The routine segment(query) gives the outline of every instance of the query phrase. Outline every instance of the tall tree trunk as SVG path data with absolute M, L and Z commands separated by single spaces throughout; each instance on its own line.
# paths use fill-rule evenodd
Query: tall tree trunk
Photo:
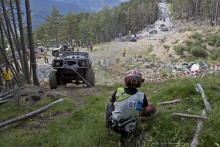
M 14 60 L 15 66 L 18 73 L 20 72 L 19 67 L 19 65 L 16 59 L 15 55 L 15 51 L 13 45 L 12 38 L 11 37 L 9 25 L 10 25 L 9 22 L 9 21 L 6 10 L 4 2 L 4 0 L 1 0 L 2 7 L 4 15 L 5 20 L 7 27 L 6 25 L 8 36 L 8 40 L 12 51 L 12 55 Z
M 194 15 L 194 24 L 198 23 L 196 22 L 197 20 L 197 16 L 198 6 L 199 0 L 196 0 L 195 10 Z
M 0 16 L 0 31 L 2 44 L 3 50 L 5 50 L 6 46 L 5 47 L 5 42 L 4 37 L 2 25 L 2 20 Z
M 0 87 L 3 87 L 3 84 L 2 73 L 3 70 L 0 65 Z M 1 91 L 0 90 L 0 92 L 1 92 Z
M 21 67 L 22 65 L 22 71 L 24 71 L 24 70 L 23 66 L 24 67 L 22 55 L 20 46 L 18 38 L 17 30 L 15 18 L 14 14 L 14 10 L 12 9 L 14 9 L 12 4 L 12 0 L 10 0 L 10 5 L 11 11 L 12 21 L 14 29 L 14 38 L 13 36 L 14 40 L 14 41 L 16 45 L 17 49 L 20 59 Z M 11 31 L 13 32 L 12 28 Z
M 30 4 L 29 0 L 25 0 L 26 13 L 27 17 L 27 21 L 28 35 L 29 42 L 30 48 L 30 57 L 33 74 L 33 78 L 34 84 L 35 85 L 39 86 L 39 82 L 37 77 L 36 68 L 36 59 L 34 49 L 34 43 L 33 39 L 32 28 L 31 15 Z
M 4 50 L 5 48 L 5 42 L 3 33 L 2 29 L 1 18 L 0 20 L 0 30 L 1 40 L 3 48 Z M 1 67 L 0 68 L 0 86 L 3 86 L 2 71 L 3 71 Z M 6 61 L 5 62 L 6 64 Z
M 217 27 L 218 22 L 217 21 L 218 16 L 217 18 L 218 14 L 218 10 L 219 0 L 216 0 L 216 3 L 215 8 L 216 6 L 215 11 L 215 24 Z
M 21 47 L 23 54 L 24 70 L 24 76 L 25 74 L 27 84 L 30 84 L 30 78 L 29 69 L 27 55 L 27 51 L 25 46 L 24 33 L 22 18 L 22 16 L 20 4 L 20 0 L 16 0 L 16 4 L 17 14 L 19 26 L 20 33 Z
M 210 13 L 210 19 L 211 25 L 213 23 L 214 17 L 214 11 L 215 5 L 214 1 L 211 2 Z

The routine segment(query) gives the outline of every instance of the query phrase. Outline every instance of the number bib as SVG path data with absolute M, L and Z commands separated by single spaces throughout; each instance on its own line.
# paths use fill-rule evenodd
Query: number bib
M 128 100 L 127 104 L 127 108 L 132 110 L 141 111 L 142 109 L 142 107 L 143 103 L 139 101 L 132 100 Z

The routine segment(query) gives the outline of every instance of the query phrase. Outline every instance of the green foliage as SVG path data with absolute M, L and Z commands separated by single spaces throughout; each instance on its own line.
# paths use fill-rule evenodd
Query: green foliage
M 189 40 L 185 40 L 187 41 L 184 41 L 186 45 L 186 46 L 190 47 L 194 45 L 194 42 Z
M 191 38 L 201 41 L 199 40 L 202 40 L 202 34 L 198 33 L 199 32 L 195 32 L 190 36 L 188 37 Z
M 163 45 L 164 48 L 168 53 L 170 46 L 166 45 Z
M 160 40 L 162 43 L 165 42 L 166 38 L 165 36 L 162 40 L 161 38 Z
M 186 28 L 184 28 L 179 30 L 180 34 L 181 33 L 188 31 L 195 31 L 197 30 L 190 27 Z
M 177 55 L 183 55 L 184 50 L 185 52 L 185 47 L 181 45 L 176 45 L 178 46 L 174 46 L 174 49 Z
M 211 54 L 211 58 L 214 60 L 220 59 L 220 48 L 217 48 L 215 49 L 210 52 Z
M 193 46 L 190 51 L 193 56 L 198 57 L 206 58 L 208 55 L 207 51 L 206 51 L 205 47 L 201 46 Z
M 153 45 L 151 43 L 150 45 L 147 49 L 147 55 L 149 55 L 153 50 Z
M 98 13 L 93 14 L 87 13 L 74 14 L 70 13 L 63 17 L 57 17 L 59 13 L 55 7 L 53 7 L 51 14 L 47 19 L 46 23 L 40 27 L 35 32 L 35 39 L 40 41 L 41 43 L 48 44 L 72 43 L 72 40 L 74 40 L 74 43 L 79 44 L 81 41 L 81 44 L 88 44 L 93 42 L 94 44 L 104 42 L 108 42 L 110 41 L 121 33 L 123 35 L 127 35 L 129 31 L 136 33 L 141 30 L 145 27 L 145 23 L 142 22 L 153 23 L 157 18 L 158 7 L 156 1 L 152 1 L 144 0 L 143 1 L 137 0 L 134 0 L 124 3 L 117 7 L 111 8 L 105 7 Z M 44 35 L 40 34 L 44 31 Z
M 208 43 L 210 45 L 218 47 L 220 46 L 220 36 L 218 35 L 210 35 L 212 36 L 208 36 L 206 40 Z
M 175 42 L 173 42 L 173 44 L 177 44 L 179 41 L 179 39 L 175 40 Z
M 161 75 L 162 77 L 166 77 L 168 75 L 166 71 L 164 70 L 162 70 Z

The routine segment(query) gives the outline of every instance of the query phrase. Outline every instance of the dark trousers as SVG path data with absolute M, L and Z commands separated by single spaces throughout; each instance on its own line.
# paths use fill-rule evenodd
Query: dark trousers
M 48 59 L 49 58 L 45 57 L 44 58 L 45 63 L 48 63 Z
M 11 89 L 11 80 L 7 80 L 6 82 L 5 80 L 5 87 L 7 91 Z

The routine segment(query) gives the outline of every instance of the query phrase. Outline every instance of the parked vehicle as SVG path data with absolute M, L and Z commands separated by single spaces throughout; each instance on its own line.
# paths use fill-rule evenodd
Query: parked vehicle
M 159 29 L 162 27 L 163 27 L 167 26 L 164 24 L 160 24 Z
M 157 34 L 157 30 L 155 29 L 153 29 L 149 31 L 149 34 Z
M 160 30 L 163 31 L 168 31 L 168 27 L 164 26 L 165 27 L 161 27 Z
M 136 42 L 137 40 L 135 36 L 136 35 L 131 35 L 130 38 L 130 42 Z
M 58 56 L 60 52 L 61 53 L 65 51 L 71 51 L 71 47 L 70 46 L 66 44 L 63 44 L 61 45 L 57 48 L 52 49 L 52 54 L 54 57 L 56 53 L 56 56 L 58 53 Z

